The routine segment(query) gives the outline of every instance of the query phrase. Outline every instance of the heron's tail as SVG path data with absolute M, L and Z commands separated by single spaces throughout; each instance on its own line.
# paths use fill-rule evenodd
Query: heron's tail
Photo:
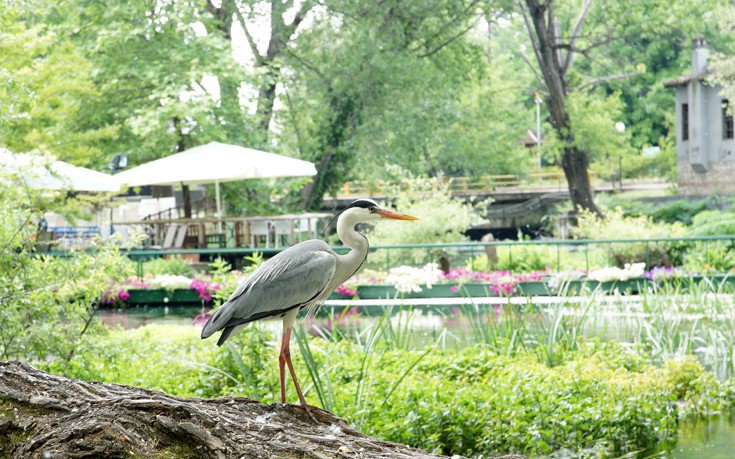
M 218 331 L 224 328 L 229 320 L 231 319 L 232 311 L 228 304 L 224 304 L 213 313 L 202 329 L 201 338 L 205 339 L 211 336 Z

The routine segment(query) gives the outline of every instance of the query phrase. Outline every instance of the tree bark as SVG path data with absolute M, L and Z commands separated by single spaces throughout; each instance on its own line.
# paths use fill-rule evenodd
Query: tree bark
M 231 397 L 212 399 L 188 399 L 171 396 L 164 393 L 109 383 L 79 381 L 45 373 L 25 363 L 13 361 L 0 361 L 0 456 L 12 458 L 94 458 L 167 457 L 206 458 L 369 458 L 436 458 L 441 457 L 402 445 L 366 436 L 350 428 L 345 421 L 323 410 L 315 411 L 320 423 L 312 422 L 299 405 L 262 404 L 249 398 Z
M 571 65 L 572 59 L 568 57 L 563 65 L 558 46 L 559 36 L 557 22 L 553 12 L 553 4 L 552 0 L 542 3 L 538 0 L 525 0 L 528 11 L 527 27 L 547 93 L 545 102 L 550 114 L 549 118 L 553 128 L 565 144 L 562 152 L 561 165 L 567 179 L 570 196 L 575 210 L 587 210 L 602 215 L 594 202 L 594 193 L 588 176 L 589 160 L 587 152 L 579 150 L 574 144 L 573 127 L 565 104 L 567 93 L 566 73 L 568 69 L 565 65 Z M 579 33 L 581 22 L 586 14 L 584 10 L 575 26 L 575 33 Z M 586 8 L 589 9 L 589 2 L 585 2 Z M 570 48 L 567 53 L 573 53 Z

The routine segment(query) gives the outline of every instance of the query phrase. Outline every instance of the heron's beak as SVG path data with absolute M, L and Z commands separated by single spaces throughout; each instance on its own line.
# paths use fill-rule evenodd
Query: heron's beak
M 379 216 L 385 219 L 410 220 L 419 220 L 419 218 L 404 214 L 388 210 L 378 209 L 376 212 Z

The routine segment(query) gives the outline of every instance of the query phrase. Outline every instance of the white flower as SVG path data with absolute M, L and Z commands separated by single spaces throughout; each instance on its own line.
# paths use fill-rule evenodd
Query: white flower
M 436 283 L 440 281 L 442 277 L 442 273 L 439 269 L 437 263 L 430 263 L 421 268 L 416 268 L 409 266 L 402 266 L 390 269 L 388 276 L 384 279 L 386 284 L 392 284 L 398 292 L 404 293 L 421 292 L 422 290 L 421 285 L 425 285 L 430 289 Z
M 187 289 L 190 287 L 192 280 L 185 276 L 164 274 L 155 276 L 149 283 L 150 286 L 154 288 L 159 288 L 168 290 Z
M 646 263 L 634 263 L 632 264 L 626 263 L 623 269 L 616 267 L 606 267 L 598 270 L 592 271 L 588 274 L 588 278 L 599 282 L 616 281 L 625 281 L 633 277 L 641 277 L 644 273 Z

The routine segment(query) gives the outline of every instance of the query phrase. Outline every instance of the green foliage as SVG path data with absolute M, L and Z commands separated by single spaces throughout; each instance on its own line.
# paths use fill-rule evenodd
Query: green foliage
M 494 247 L 497 258 L 497 262 L 490 261 L 486 255 L 480 255 L 476 257 L 468 263 L 473 269 L 490 271 L 495 270 L 508 270 L 518 273 L 525 273 L 540 270 L 544 270 L 548 267 L 556 267 L 557 257 L 557 250 L 554 246 L 538 245 L 522 245 L 518 246 L 496 246 Z M 565 258 L 568 258 L 568 252 L 563 250 L 561 265 L 566 266 Z
M 156 258 L 143 263 L 143 274 L 161 275 L 163 274 L 176 275 L 180 275 L 190 277 L 194 275 L 196 271 L 189 260 L 177 255 L 172 255 L 164 257 Z
M 115 132 L 104 125 L 86 126 L 78 122 L 85 112 L 84 103 L 97 95 L 91 77 L 92 63 L 81 55 L 79 48 L 61 31 L 43 24 L 25 24 L 19 20 L 19 6 L 3 2 L 0 21 L 0 78 L 3 82 L 0 89 L 0 139 L 11 151 L 24 152 L 39 149 L 51 152 L 64 159 L 72 159 L 81 164 L 88 164 L 101 151 L 94 146 L 100 140 L 110 138 Z
M 459 351 L 432 349 L 395 349 L 378 329 L 376 334 L 366 331 L 356 344 L 348 341 L 307 338 L 314 366 L 329 389 L 334 413 L 344 416 L 365 433 L 446 454 L 489 455 L 514 452 L 533 455 L 546 454 L 561 448 L 581 448 L 620 453 L 675 439 L 677 423 L 676 399 L 700 400 L 705 372 L 700 366 L 683 361 L 667 363 L 664 368 L 654 368 L 616 345 L 597 345 L 566 353 L 563 361 L 552 367 L 539 363 L 535 356 L 502 357 L 486 347 L 473 346 Z M 75 377 L 131 384 L 185 396 L 245 395 L 258 397 L 265 403 L 278 399 L 276 348 L 267 344 L 274 337 L 257 329 L 246 329 L 233 340 L 232 349 L 220 348 L 200 339 L 194 327 L 148 326 L 133 330 L 116 330 L 86 339 L 77 356 L 67 364 L 47 363 L 47 368 Z M 302 380 L 308 374 L 304 359 L 293 359 Z M 317 402 L 317 393 L 309 383 L 304 385 L 308 401 Z M 289 397 L 296 397 L 288 384 Z
M 723 235 L 731 235 L 735 234 L 735 212 L 725 212 L 717 210 L 704 210 L 693 217 L 690 233 L 696 236 Z
M 698 242 L 691 244 L 691 248 L 687 252 L 684 261 L 685 268 L 698 272 L 704 273 L 725 272 L 735 269 L 735 255 L 732 242 L 718 241 L 713 241 L 709 242 Z
M 409 179 L 400 186 L 389 190 L 388 194 L 393 199 L 386 206 L 395 208 L 401 212 L 418 217 L 419 221 L 377 222 L 368 234 L 372 245 L 393 244 L 392 245 L 443 242 L 459 242 L 468 240 L 464 232 L 481 220 L 478 207 L 467 203 L 464 199 L 452 197 L 447 184 L 436 178 L 415 178 L 398 168 L 394 170 L 397 175 Z M 397 256 L 401 263 L 419 264 L 425 262 L 425 254 L 414 251 L 401 251 Z
M 619 94 L 605 95 L 597 93 L 573 92 L 567 99 L 569 114 L 574 127 L 574 146 L 583 151 L 588 152 L 593 159 L 607 169 L 614 164 L 619 156 L 628 156 L 631 152 L 627 131 L 619 132 L 616 125 L 621 119 L 624 106 Z
M 34 241 L 36 234 L 36 224 L 43 214 L 39 207 L 49 204 L 32 192 L 19 189 L 5 181 L 3 191 L 0 195 L 0 324 L 0 357 L 6 359 L 52 358 L 65 359 L 72 354 L 81 337 L 87 330 L 101 293 L 110 285 L 110 279 L 122 278 L 131 273 L 131 265 L 126 258 L 120 255 L 116 247 L 111 245 L 98 245 L 96 253 L 77 252 L 72 249 L 69 257 L 44 256 L 35 253 Z
M 729 100 L 731 105 L 730 110 L 732 110 L 732 104 L 735 103 L 735 57 L 733 57 L 732 52 L 725 52 L 728 51 L 724 49 L 720 52 L 713 53 L 711 61 L 708 65 L 712 71 L 708 78 L 710 83 L 722 86 L 721 95 Z M 735 13 L 731 6 L 723 6 L 718 10 L 718 32 L 729 38 L 731 44 L 735 29 Z
M 618 208 L 607 212 L 604 219 L 586 211 L 579 215 L 578 224 L 574 231 L 575 237 L 582 239 L 631 239 L 663 238 L 685 236 L 685 227 L 679 223 L 668 224 L 656 222 L 645 216 L 631 217 L 624 217 L 622 209 Z M 681 248 L 677 244 L 663 243 L 654 243 L 608 244 L 606 249 L 612 263 L 621 266 L 626 263 L 645 262 L 650 266 L 670 266 L 679 264 L 681 256 L 679 252 Z
M 170 394 L 187 397 L 214 397 L 224 395 L 247 394 L 268 401 L 275 392 L 275 374 L 265 369 L 267 359 L 275 363 L 276 352 L 265 344 L 271 336 L 255 327 L 249 328 L 239 333 L 233 341 L 234 354 L 227 348 L 219 348 L 210 341 L 201 341 L 198 330 L 193 327 L 186 327 L 162 325 L 150 325 L 132 330 L 108 330 L 93 336 L 85 337 L 74 357 L 67 361 L 40 361 L 39 364 L 49 371 L 60 372 L 79 379 L 114 382 L 164 391 Z

